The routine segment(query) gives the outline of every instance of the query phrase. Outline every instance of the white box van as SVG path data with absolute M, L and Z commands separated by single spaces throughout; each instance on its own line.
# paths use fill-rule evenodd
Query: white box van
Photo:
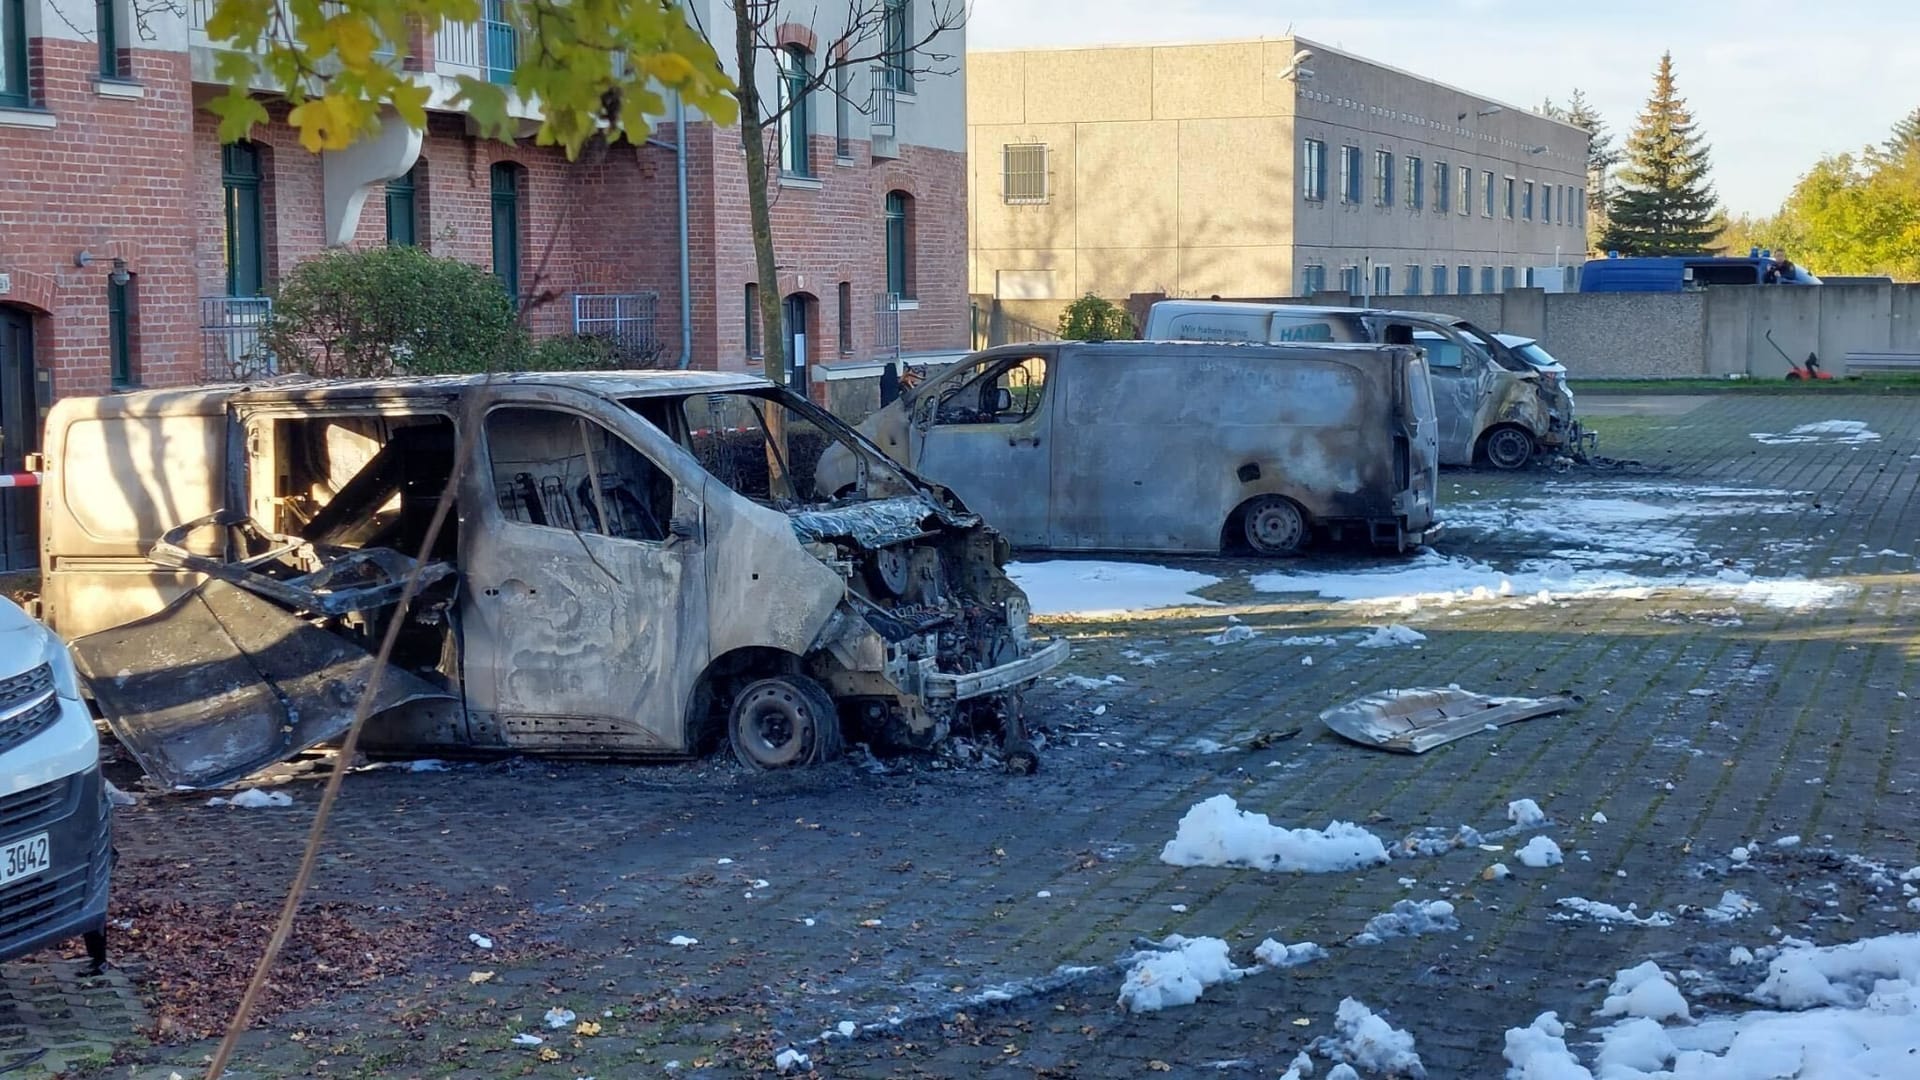
M 75 667 L 62 641 L 9 600 L 0 597 L 0 961 L 14 959 L 75 936 L 85 936 L 95 967 L 103 962 L 111 851 L 109 809 L 99 763 L 99 744 L 90 711 L 82 699 Z

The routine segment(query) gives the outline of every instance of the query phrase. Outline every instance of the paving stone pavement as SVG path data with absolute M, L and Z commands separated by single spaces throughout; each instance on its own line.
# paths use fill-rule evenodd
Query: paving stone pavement
M 1277 569 L 1343 571 L 1392 561 L 1336 552 L 1287 565 L 1225 560 L 1153 560 L 1218 575 L 1207 606 L 1050 624 L 1076 641 L 1071 672 L 1125 679 L 1098 690 L 1040 687 L 1029 712 L 1052 732 L 1039 776 L 920 767 L 878 775 L 847 763 L 795 776 L 750 776 L 720 762 L 653 766 L 514 761 L 458 765 L 447 773 L 368 772 L 349 779 L 313 895 L 418 935 L 410 973 L 280 1017 L 248 1036 L 233 1076 L 743 1075 L 773 1071 L 774 1050 L 799 1043 L 821 1076 L 1275 1076 L 1352 995 L 1413 1033 L 1432 1077 L 1500 1076 L 1502 1032 L 1552 1008 L 1583 1029 L 1602 994 L 1592 981 L 1648 958 L 1695 971 L 1688 992 L 1705 1007 L 1732 1007 L 1757 978 L 1728 964 L 1728 948 L 1783 932 L 1827 943 L 1920 926 L 1874 867 L 1920 863 L 1914 660 L 1920 545 L 1920 398 L 1724 395 L 1598 420 L 1609 454 L 1640 459 L 1646 471 L 1442 475 L 1443 497 L 1473 525 L 1448 532 L 1436 549 L 1516 572 L 1529 559 L 1639 576 L 1638 583 L 1543 602 L 1527 594 L 1378 607 L 1258 590 L 1253 576 Z M 1421 828 L 1506 830 L 1509 800 L 1537 799 L 1567 862 L 1535 871 L 1512 858 L 1527 833 L 1346 874 L 1170 867 L 1157 857 L 1188 807 L 1220 792 L 1290 828 L 1356 821 L 1390 841 Z M 320 782 L 305 779 L 290 810 L 216 811 L 193 799 L 147 798 L 118 821 L 122 877 L 161 897 L 211 903 L 277 899 L 299 854 Z M 1479 734 L 1416 758 L 1345 744 L 1314 720 L 1325 707 L 1376 688 L 1454 683 L 1494 693 L 1578 692 L 1583 709 Z M 31 1005 L 23 987 L 80 983 L 53 963 L 6 966 L 0 986 L 0 1062 L 50 1040 L 121 1048 L 113 1076 L 192 1075 L 210 1046 L 129 1041 L 147 971 L 108 977 L 112 993 L 71 992 L 69 1012 Z M 1123 959 L 1139 940 L 1173 933 L 1225 937 L 1242 964 L 1263 937 L 1326 944 L 1327 960 L 1212 987 L 1197 1005 L 1134 1017 L 1114 1008 Z M 1460 931 L 1347 947 L 1367 919 L 1403 898 L 1451 900 Z M 1571 896 L 1677 915 L 1670 927 L 1620 927 L 1558 918 Z M 1770 606 L 1738 591 L 1744 576 L 1841 587 L 1806 607 Z M 1751 436 L 1833 419 L 1863 420 L 1879 439 L 1761 442 Z M 1359 649 L 1355 633 L 1393 621 L 1427 635 L 1419 647 Z M 1723 923 L 1697 915 L 1731 888 L 1753 898 L 1759 913 Z M 1208 751 L 1248 732 L 1303 730 L 1257 751 Z M 549 1030 L 541 1016 L 560 1005 L 599 1031 Z M 1231 615 L 1258 632 L 1249 641 L 1208 645 Z M 1336 635 L 1333 645 L 1285 645 L 1286 637 Z M 1481 879 L 1495 860 L 1513 867 L 1508 880 Z M 1656 587 L 1687 575 L 1714 588 Z M 847 1020 L 856 1037 L 820 1038 Z M 1745 864 L 1729 853 L 1760 840 Z

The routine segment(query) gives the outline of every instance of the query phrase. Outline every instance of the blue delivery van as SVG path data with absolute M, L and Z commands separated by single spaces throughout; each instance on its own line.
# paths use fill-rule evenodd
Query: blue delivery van
M 1785 258 L 1756 250 L 1746 256 L 1713 256 L 1612 257 L 1585 262 L 1580 277 L 1579 292 L 1677 292 L 1717 285 L 1819 285 L 1819 278 Z

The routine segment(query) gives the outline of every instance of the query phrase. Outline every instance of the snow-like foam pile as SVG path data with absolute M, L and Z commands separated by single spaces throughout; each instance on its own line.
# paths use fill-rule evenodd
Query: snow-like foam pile
M 1565 1042 L 1566 1027 L 1558 1020 L 1556 1012 L 1550 1012 L 1540 1014 L 1529 1027 L 1508 1029 L 1505 1034 L 1504 1056 L 1511 1066 L 1507 1080 L 1593 1080 L 1592 1073 L 1579 1063 Z
M 1579 897 L 1564 897 L 1555 902 L 1566 911 L 1552 913 L 1549 918 L 1554 921 L 1574 921 L 1582 917 L 1596 922 L 1651 927 L 1665 927 L 1674 925 L 1674 917 L 1662 910 L 1643 916 L 1637 913 L 1637 905 L 1629 904 L 1625 910 L 1615 905 Z
M 1191 595 L 1195 591 L 1220 582 L 1221 578 L 1198 572 L 1154 565 L 1103 561 L 1054 560 L 1010 563 L 1004 569 L 1027 595 L 1033 613 L 1049 615 L 1109 616 L 1150 609 L 1185 606 L 1211 606 L 1217 603 Z
M 1263 966 L 1274 969 L 1283 969 L 1295 967 L 1327 957 L 1327 950 L 1314 942 L 1304 942 L 1288 945 L 1269 938 L 1254 949 L 1254 956 Z
M 1554 841 L 1543 835 L 1536 835 L 1530 839 L 1528 843 L 1515 852 L 1515 858 L 1526 867 L 1538 869 L 1562 864 L 1564 860 L 1562 851 Z
M 1767 977 L 1752 995 L 1761 1002 L 1793 1010 L 1825 1005 L 1857 1008 L 1868 1004 L 1881 980 L 1905 984 L 1909 989 L 1920 984 L 1920 933 L 1907 933 L 1868 939 L 1848 944 L 1818 948 L 1796 948 L 1785 950 L 1770 960 Z
M 1361 932 L 1350 938 L 1348 944 L 1359 946 L 1377 945 L 1388 939 L 1426 934 L 1457 931 L 1461 925 L 1455 914 L 1454 904 L 1443 900 L 1423 901 L 1399 900 L 1389 911 L 1372 916 Z
M 1671 977 L 1651 960 L 1634 967 L 1617 971 L 1598 1016 L 1615 1016 L 1642 1017 L 1656 1021 L 1690 1018 L 1688 1004 Z
M 293 802 L 290 794 L 280 791 L 268 791 L 258 788 L 244 790 L 231 797 L 216 796 L 209 799 L 206 806 L 227 806 L 241 808 L 269 808 L 290 806 Z
M 1176 866 L 1245 867 L 1268 871 L 1337 872 L 1388 862 L 1386 847 L 1378 837 L 1356 824 L 1334 820 L 1323 830 L 1281 828 L 1271 824 L 1267 815 L 1240 810 L 1232 797 L 1222 793 L 1193 806 L 1181 819 L 1175 837 L 1162 848 L 1161 861 Z
M 1170 1007 L 1188 1005 L 1198 1000 L 1207 986 L 1238 979 L 1246 973 L 1231 964 L 1227 942 L 1209 937 L 1189 938 L 1175 934 L 1165 939 L 1158 948 L 1136 954 L 1119 993 L 1119 1006 L 1131 1012 L 1151 1012 Z
M 1376 628 L 1356 643 L 1359 648 L 1376 649 L 1418 644 L 1428 639 L 1426 635 L 1400 624 L 1392 624 Z
M 1535 801 L 1529 797 L 1509 802 L 1507 808 L 1508 819 L 1520 828 L 1532 828 L 1544 825 L 1548 822 L 1547 816 Z
M 1397 1029 L 1359 1000 L 1347 997 L 1338 1006 L 1334 1023 L 1335 1034 L 1315 1040 L 1311 1048 L 1322 1057 L 1363 1070 L 1395 1077 L 1424 1078 L 1427 1073 L 1415 1049 L 1415 1039 L 1411 1033 Z

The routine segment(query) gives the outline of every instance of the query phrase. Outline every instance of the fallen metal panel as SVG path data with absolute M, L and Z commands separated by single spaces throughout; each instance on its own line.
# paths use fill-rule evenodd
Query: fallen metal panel
M 1363 746 L 1416 755 L 1483 730 L 1556 713 L 1584 704 L 1578 695 L 1559 695 L 1540 698 L 1490 696 L 1452 688 L 1390 689 L 1365 696 L 1321 713 L 1319 718 L 1334 732 Z
M 195 788 L 220 786 L 345 733 L 374 666 L 373 657 L 351 643 L 233 585 L 215 579 L 186 594 L 153 616 L 73 641 L 72 652 L 112 730 L 151 776 L 168 787 Z M 388 668 L 369 715 L 418 699 L 455 697 L 406 672 Z

